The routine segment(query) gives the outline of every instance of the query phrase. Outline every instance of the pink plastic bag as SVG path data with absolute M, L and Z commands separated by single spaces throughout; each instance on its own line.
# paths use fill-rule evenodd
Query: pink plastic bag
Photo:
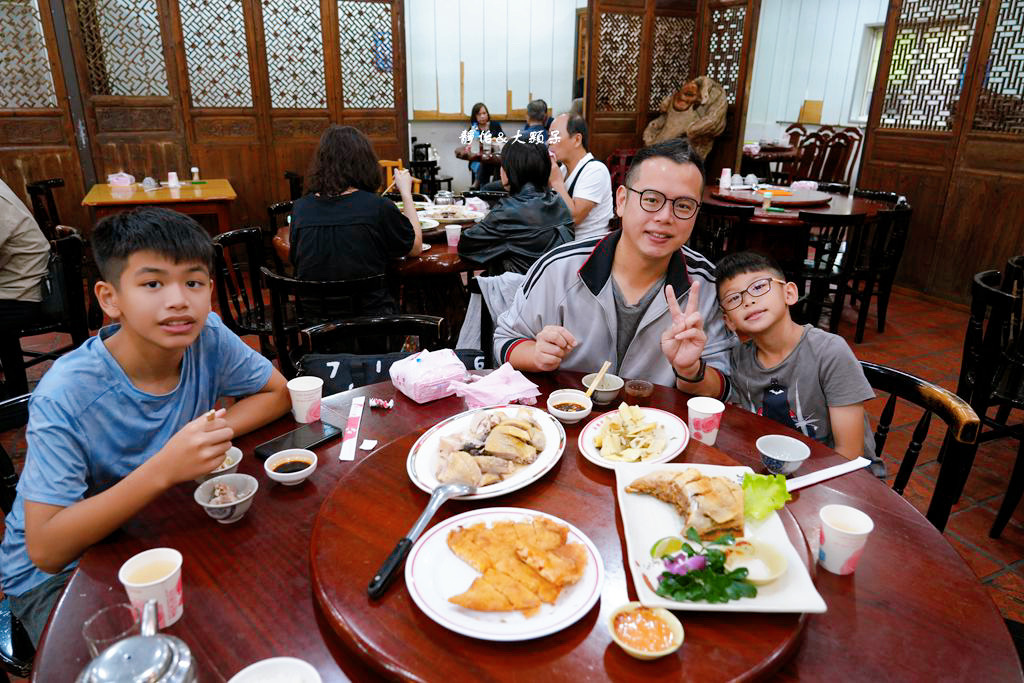
M 468 374 L 464 365 L 451 349 L 442 349 L 434 352 L 423 351 L 396 362 L 390 367 L 389 372 L 393 383 L 401 392 L 414 401 L 421 404 L 449 396 L 455 392 L 450 383 L 464 381 Z

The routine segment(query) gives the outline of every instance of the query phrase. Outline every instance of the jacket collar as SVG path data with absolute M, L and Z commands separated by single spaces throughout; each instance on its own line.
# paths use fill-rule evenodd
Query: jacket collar
M 611 275 L 615 252 L 622 233 L 621 229 L 610 233 L 598 242 L 594 249 L 579 270 L 578 275 L 595 296 L 603 289 Z M 681 248 L 672 254 L 666 273 L 666 284 L 671 284 L 678 299 L 690 288 L 690 277 L 687 271 L 684 252 Z

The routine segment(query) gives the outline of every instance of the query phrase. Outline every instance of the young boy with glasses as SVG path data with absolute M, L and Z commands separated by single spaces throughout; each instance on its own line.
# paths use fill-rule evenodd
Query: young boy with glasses
M 753 252 L 740 252 L 723 257 L 715 271 L 719 299 L 726 327 L 749 339 L 731 351 L 732 383 L 732 401 L 757 414 L 773 419 L 825 444 L 851 459 L 862 455 L 872 460 L 871 471 L 879 477 L 885 477 L 885 464 L 874 453 L 874 442 L 863 404 L 875 395 L 852 351 L 841 337 L 808 325 L 799 325 L 791 319 L 789 308 L 799 298 L 795 283 L 786 281 L 783 272 L 771 259 Z

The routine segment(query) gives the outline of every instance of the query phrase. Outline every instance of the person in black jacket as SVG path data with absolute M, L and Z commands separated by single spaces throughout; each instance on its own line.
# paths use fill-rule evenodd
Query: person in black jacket
M 548 184 L 551 162 L 545 144 L 514 142 L 506 145 L 503 151 L 500 172 L 502 182 L 509 192 L 509 196 L 501 200 L 483 220 L 463 232 L 458 246 L 460 257 L 485 265 L 490 276 L 506 272 L 525 273 L 540 256 L 557 246 L 573 240 L 574 230 L 572 218 L 566 205 Z

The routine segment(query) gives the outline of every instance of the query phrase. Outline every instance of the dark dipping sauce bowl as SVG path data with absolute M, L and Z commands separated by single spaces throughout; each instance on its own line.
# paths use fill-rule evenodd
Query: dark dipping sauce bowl
M 654 388 L 652 383 L 644 380 L 629 380 L 625 382 L 624 390 L 626 397 L 626 402 L 630 405 L 646 406 L 651 395 L 652 395 Z

